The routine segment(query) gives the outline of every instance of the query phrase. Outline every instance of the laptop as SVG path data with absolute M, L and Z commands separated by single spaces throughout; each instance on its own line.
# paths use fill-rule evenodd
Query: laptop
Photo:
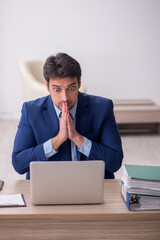
M 94 204 L 103 203 L 104 183 L 104 161 L 58 161 L 46 162 L 30 162 L 30 186 L 31 200 L 32 204 L 37 205 L 60 204 Z

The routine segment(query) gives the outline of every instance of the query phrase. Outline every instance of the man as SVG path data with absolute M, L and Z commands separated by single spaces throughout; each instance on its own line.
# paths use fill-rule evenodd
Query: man
M 45 62 L 43 71 L 46 82 L 46 86 L 50 94 L 49 96 L 32 101 L 24 103 L 22 109 L 22 114 L 15 139 L 12 157 L 12 162 L 16 171 L 21 174 L 27 173 L 26 178 L 30 179 L 29 166 L 31 161 L 66 161 L 70 160 L 74 161 L 85 160 L 103 160 L 105 163 L 105 178 L 114 178 L 114 172 L 120 168 L 122 162 L 123 156 L 121 141 L 119 133 L 113 112 L 113 104 L 111 100 L 104 98 L 81 93 L 79 91 L 81 84 L 81 69 L 79 64 L 75 59 L 64 53 L 60 53 L 55 56 L 50 56 Z

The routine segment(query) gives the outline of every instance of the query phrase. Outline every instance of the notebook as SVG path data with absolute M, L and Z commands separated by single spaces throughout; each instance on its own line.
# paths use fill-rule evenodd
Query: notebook
M 103 203 L 104 183 L 104 161 L 65 161 L 57 162 L 55 161 L 51 162 L 47 162 L 31 162 L 30 167 L 30 186 L 31 200 L 32 204 L 37 205 L 60 204 L 94 204 Z

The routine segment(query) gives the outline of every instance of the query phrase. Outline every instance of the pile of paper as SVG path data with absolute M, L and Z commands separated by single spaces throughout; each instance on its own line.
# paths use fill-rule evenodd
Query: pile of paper
M 23 195 L 21 194 L 13 194 L 1 195 L 0 193 L 0 207 L 17 207 L 26 206 Z
M 151 210 L 160 209 L 160 166 L 153 166 L 131 165 L 126 165 L 128 164 L 124 165 L 124 171 L 122 177 L 121 193 L 126 204 L 129 210 Z

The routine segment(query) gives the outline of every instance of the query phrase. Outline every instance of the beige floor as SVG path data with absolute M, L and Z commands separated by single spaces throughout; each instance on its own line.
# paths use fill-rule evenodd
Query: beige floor
M 136 164 L 159 165 L 160 165 L 160 135 L 155 134 L 153 135 L 122 135 L 122 141 L 124 154 L 124 158 L 123 163 Z M 6 180 L 9 179 L 25 179 L 25 175 L 20 175 L 15 172 L 12 166 L 11 157 L 12 150 L 14 138 L 16 131 L 18 123 L 18 121 L 14 120 L 0 120 L 0 179 Z M 122 168 L 115 174 L 117 178 L 121 178 L 122 172 Z

